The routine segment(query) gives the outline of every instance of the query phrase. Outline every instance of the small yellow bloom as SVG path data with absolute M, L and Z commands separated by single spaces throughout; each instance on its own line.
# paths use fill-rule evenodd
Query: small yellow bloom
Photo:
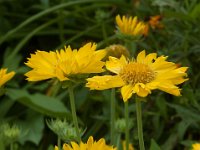
M 14 78 L 12 77 L 16 74 L 15 73 L 14 71 L 7 73 L 7 69 L 6 68 L 2 68 L 1 70 L 0 68 L 0 87 L 1 87 L 8 81 L 12 78 Z
M 166 61 L 167 57 L 163 56 L 157 57 L 157 53 L 153 53 L 146 55 L 145 51 L 141 51 L 137 56 L 136 60 L 127 60 L 123 55 L 120 59 L 113 57 L 109 57 L 109 61 L 106 62 L 106 68 L 110 71 L 116 75 L 95 76 L 87 79 L 88 83 L 85 85 L 92 90 L 96 89 L 97 90 L 101 90 L 118 87 L 122 87 L 121 89 L 121 93 L 124 101 L 127 101 L 134 93 L 141 97 L 145 97 L 150 94 L 152 90 L 157 89 L 161 90 L 176 96 L 180 96 L 180 89 L 176 85 L 180 84 L 189 79 L 183 78 L 188 75 L 185 73 L 188 68 L 186 67 L 177 67 L 176 63 Z
M 63 146 L 63 150 L 115 150 L 117 149 L 112 147 L 114 146 L 108 146 L 103 138 L 96 142 L 97 141 L 94 141 L 92 136 L 90 136 L 87 142 L 88 143 L 83 143 L 82 141 L 79 145 L 76 143 L 75 142 L 71 142 L 71 146 L 68 144 L 64 144 Z M 57 150 L 57 147 L 55 147 L 55 150 Z
M 192 150 L 200 150 L 200 143 L 196 143 L 192 145 Z
M 148 24 L 146 24 L 143 22 L 138 20 L 137 16 L 133 17 L 135 18 L 131 17 L 127 18 L 126 16 L 122 16 L 122 19 L 119 14 L 118 16 L 117 14 L 116 19 L 117 27 L 120 32 L 121 33 L 125 35 L 138 36 L 144 35 L 145 33 L 145 29 L 147 25 Z
M 100 50 L 96 51 L 96 44 L 88 43 L 82 47 L 78 50 L 74 49 L 73 51 L 70 46 L 66 47 L 65 48 L 55 52 L 53 51 L 48 52 L 44 51 L 40 51 L 38 50 L 35 54 L 31 54 L 31 58 L 28 58 L 28 62 L 24 63 L 31 68 L 33 69 L 24 75 L 28 77 L 27 80 L 30 81 L 38 81 L 53 78 L 57 78 L 61 81 L 68 80 L 72 77 L 78 75 L 94 73 L 99 73 L 105 71 L 101 68 L 103 67 L 105 63 L 101 61 L 106 54 L 106 50 Z
M 122 142 L 123 150 L 126 150 L 126 141 L 124 141 Z M 134 148 L 132 144 L 130 142 L 129 144 L 129 150 L 134 150 Z

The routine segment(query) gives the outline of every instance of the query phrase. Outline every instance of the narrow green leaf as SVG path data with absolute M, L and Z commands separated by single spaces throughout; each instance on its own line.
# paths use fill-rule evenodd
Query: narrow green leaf
M 193 9 L 189 15 L 193 18 L 196 19 L 198 16 L 199 18 L 200 12 L 200 3 L 196 5 Z
M 161 149 L 155 141 L 156 140 L 152 139 L 151 140 L 150 150 L 161 150 Z

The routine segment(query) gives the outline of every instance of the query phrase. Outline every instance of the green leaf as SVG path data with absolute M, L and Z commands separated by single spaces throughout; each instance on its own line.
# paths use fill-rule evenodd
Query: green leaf
M 71 116 L 71 115 L 68 110 L 60 100 L 52 97 L 49 97 L 45 95 L 39 94 L 30 94 L 25 90 L 11 89 L 7 89 L 7 90 L 6 94 L 13 100 L 17 101 L 34 110 L 41 113 L 49 116 L 58 117 L 62 117 Z
M 196 5 L 193 9 L 189 15 L 193 18 L 195 19 L 199 17 L 200 13 L 200 3 L 198 4 L 196 4 Z
M 174 104 L 170 104 L 168 103 L 167 105 L 176 110 L 178 114 L 184 121 L 192 123 L 193 122 L 200 121 L 200 119 L 199 112 L 194 112 L 196 111 L 191 108 L 188 108 Z
M 177 128 L 178 131 L 179 139 L 183 139 L 184 135 L 188 128 L 190 124 L 190 122 L 182 121 L 180 123 L 179 122 L 177 126 L 178 130 Z
M 167 17 L 170 18 L 174 18 L 180 20 L 189 21 L 193 21 L 193 18 L 190 16 L 182 13 L 169 10 L 165 10 L 164 13 L 164 15 L 167 19 Z
M 177 133 L 173 133 L 175 134 L 171 134 L 166 141 L 162 146 L 162 149 L 167 150 L 173 150 L 174 148 L 177 144 L 178 137 Z
M 161 150 L 161 149 L 155 141 L 156 140 L 152 139 L 151 140 L 150 150 Z
M 20 139 L 19 140 L 20 143 L 23 144 L 27 141 L 30 141 L 36 144 L 37 145 L 38 145 L 43 135 L 43 132 L 42 132 L 44 128 L 44 120 L 43 116 L 37 113 L 38 114 L 29 111 L 28 115 L 27 116 L 27 120 L 16 123 L 20 126 L 22 132 L 21 135 Z
M 14 103 L 15 102 L 7 98 L 3 98 L 5 99 L 2 99 L 0 103 L 0 107 L 1 113 L 0 114 L 0 118 L 3 118 L 8 112 L 13 105 Z

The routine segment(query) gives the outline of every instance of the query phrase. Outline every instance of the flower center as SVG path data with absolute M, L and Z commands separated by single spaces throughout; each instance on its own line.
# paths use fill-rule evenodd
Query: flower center
M 120 76 L 123 80 L 124 81 L 128 84 L 132 84 L 133 85 L 137 83 L 141 83 L 145 84 L 150 82 L 155 79 L 155 73 L 148 65 L 140 63 L 135 62 L 131 62 L 125 66 L 121 71 L 119 74 Z

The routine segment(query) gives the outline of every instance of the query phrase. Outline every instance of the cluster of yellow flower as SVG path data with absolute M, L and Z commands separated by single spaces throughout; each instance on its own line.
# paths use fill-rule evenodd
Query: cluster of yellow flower
M 31 56 L 25 64 L 33 69 L 25 74 L 28 81 L 39 81 L 54 78 L 62 82 L 67 81 L 76 82 L 76 79 L 81 77 L 85 81 L 87 81 L 86 86 L 92 90 L 103 90 L 112 88 L 121 87 L 121 94 L 124 101 L 125 102 L 135 94 L 141 97 L 145 97 L 150 94 L 152 90 L 158 89 L 176 96 L 180 96 L 180 88 L 177 86 L 187 80 L 186 75 L 187 67 L 178 67 L 175 63 L 167 61 L 167 56 L 159 56 L 155 53 L 146 54 L 145 50 L 141 51 L 136 58 L 129 58 L 123 55 L 118 58 L 111 56 L 110 55 L 105 63 L 102 59 L 107 55 L 106 49 L 96 50 L 97 45 L 94 43 L 88 43 L 78 49 L 73 49 L 69 46 L 59 50 L 47 52 L 38 50 L 35 54 L 31 54 Z M 140 36 L 147 35 L 148 24 L 138 20 L 137 17 L 130 17 L 128 18 L 124 16 L 122 18 L 118 15 L 116 18 L 118 32 L 122 35 L 135 37 L 136 36 Z M 87 144 L 80 142 L 80 146 L 72 141 L 71 146 L 65 143 L 62 149 L 67 150 L 113 150 L 117 149 L 106 145 L 104 139 L 101 139 L 95 143 L 91 136 L 88 140 Z M 0 86 L 10 79 L 14 76 L 14 71 L 6 75 L 6 69 L 2 69 L 0 72 Z M 87 75 L 94 73 L 101 73 L 107 70 L 110 71 L 110 75 L 94 76 L 89 79 Z M 158 19 L 154 18 L 157 22 L 150 21 L 149 24 L 154 28 L 158 23 Z

